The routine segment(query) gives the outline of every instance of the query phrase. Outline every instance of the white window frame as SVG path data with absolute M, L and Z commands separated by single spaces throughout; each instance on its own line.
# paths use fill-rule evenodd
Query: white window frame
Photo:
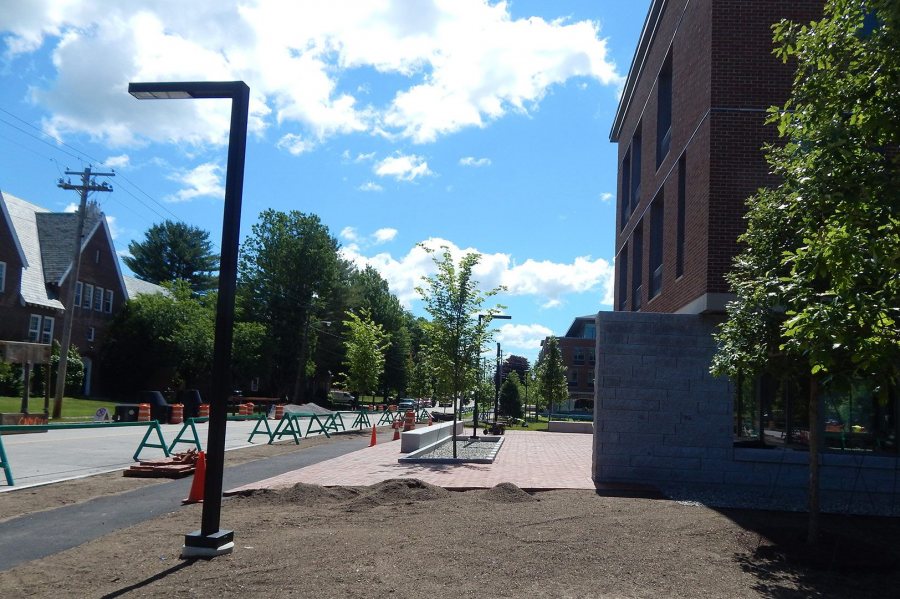
M 104 295 L 104 288 L 97 286 L 99 287 L 95 287 L 93 296 L 93 310 L 100 312 L 102 311 Z
M 110 314 L 112 313 L 112 309 L 114 297 L 114 292 L 110 289 L 106 289 L 105 293 L 103 305 L 103 312 Z
M 80 307 L 82 299 L 83 285 L 82 281 L 77 281 L 75 285 L 74 297 L 74 301 L 73 305 Z
M 39 342 L 42 329 L 42 316 L 35 314 L 31 314 L 29 319 L 28 338 L 29 342 L 35 343 Z
M 52 343 L 55 323 L 54 317 L 44 316 L 43 321 L 41 332 L 41 343 L 48 344 Z
M 88 329 L 87 340 L 90 341 L 94 341 L 95 339 L 95 328 L 93 327 L 89 327 Z
M 5 284 L 6 266 L 5 262 L 0 261 L 0 293 L 3 293 L 5 290 Z
M 83 300 L 82 307 L 89 310 L 91 309 L 93 304 L 93 300 L 94 286 L 91 284 L 85 284 L 84 287 Z

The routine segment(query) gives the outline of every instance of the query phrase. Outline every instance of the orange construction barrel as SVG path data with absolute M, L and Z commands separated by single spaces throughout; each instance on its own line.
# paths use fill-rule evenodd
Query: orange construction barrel
M 284 416 L 284 405 L 276 405 L 275 407 L 274 418 L 278 420 L 282 419 Z
M 150 421 L 150 404 L 142 403 L 138 405 L 139 410 L 138 411 L 138 420 L 143 422 Z
M 405 414 L 404 431 L 409 431 L 415 429 L 415 414 L 413 410 L 408 410 Z
M 170 424 L 178 424 L 183 422 L 183 413 L 184 408 L 183 404 L 173 404 L 171 407 Z
M 204 403 L 199 406 L 199 417 L 209 417 L 210 408 L 209 404 Z

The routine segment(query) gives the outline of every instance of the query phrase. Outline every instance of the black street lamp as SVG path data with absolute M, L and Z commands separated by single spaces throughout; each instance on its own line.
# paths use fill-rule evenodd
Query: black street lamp
M 233 531 L 220 529 L 227 401 L 231 391 L 230 367 L 232 354 L 233 327 L 241 208 L 244 174 L 249 104 L 249 87 L 242 81 L 220 82 L 161 82 L 129 83 L 128 92 L 137 99 L 228 99 L 232 101 L 226 173 L 224 208 L 212 372 L 209 428 L 207 446 L 207 468 L 200 530 L 186 534 L 181 557 L 211 557 L 231 553 L 234 547 Z
M 504 319 L 506 320 L 511 319 L 511 315 L 493 314 L 478 314 L 478 329 L 480 334 L 483 319 L 487 319 L 489 321 L 495 319 Z M 476 398 L 473 419 L 473 432 L 472 439 L 477 439 L 478 417 L 478 404 Z M 496 407 L 497 403 L 495 397 L 494 420 L 494 425 L 496 425 Z M 498 344 L 498 352 L 499 350 L 499 342 Z

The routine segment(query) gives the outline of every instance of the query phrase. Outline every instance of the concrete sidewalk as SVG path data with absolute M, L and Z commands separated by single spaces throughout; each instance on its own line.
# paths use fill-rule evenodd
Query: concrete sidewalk
M 3 492 L 125 469 L 135 463 L 132 458 L 146 431 L 146 427 L 112 427 L 108 429 L 91 428 L 80 430 L 51 430 L 46 432 L 9 435 L 3 435 L 2 440 L 14 478 L 14 486 L 7 486 L 5 478 L 0 470 L 0 492 Z M 268 443 L 266 436 L 255 436 L 252 444 L 247 441 L 257 421 L 229 421 L 226 426 L 226 451 Z M 181 430 L 182 424 L 161 425 L 164 442 L 170 444 Z M 140 459 L 162 459 L 164 455 L 161 449 L 147 448 L 140 453 Z M 197 424 L 198 435 L 204 450 L 207 445 L 208 423 Z M 178 443 L 172 451 L 179 452 L 191 449 L 194 445 Z M 349 431 L 353 419 L 345 417 L 343 422 Z M 273 431 L 279 422 L 271 419 L 269 425 Z M 152 433 L 149 442 L 158 443 L 156 435 Z M 307 423 L 304 418 L 302 431 L 305 438 Z M 290 435 L 281 438 L 288 441 Z
M 493 464 L 401 464 L 397 461 L 400 456 L 400 442 L 381 442 L 376 445 L 274 477 L 226 491 L 226 495 L 249 489 L 282 488 L 301 482 L 326 486 L 366 486 L 393 478 L 414 478 L 449 489 L 489 488 L 503 482 L 510 482 L 526 490 L 573 489 L 596 489 L 591 477 L 592 441 L 594 435 L 553 433 L 530 431 L 508 431 L 502 448 Z

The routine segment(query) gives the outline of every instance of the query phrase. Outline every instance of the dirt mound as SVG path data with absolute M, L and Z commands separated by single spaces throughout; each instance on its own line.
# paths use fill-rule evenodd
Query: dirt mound
M 514 503 L 540 501 L 538 499 L 512 483 L 503 482 L 484 492 L 483 498 L 490 501 L 505 503 Z
M 313 403 L 307 403 L 305 404 L 297 405 L 287 404 L 284 408 L 286 412 L 313 413 L 319 415 L 329 415 L 333 413 L 332 411 Z
M 449 498 L 451 493 L 445 489 L 416 479 L 389 479 L 362 489 L 360 495 L 348 504 L 349 509 L 356 510 L 385 505 L 392 505 Z
M 288 504 L 304 506 L 310 506 L 340 503 L 356 497 L 359 493 L 357 489 L 346 487 L 326 487 L 300 482 L 291 487 L 282 489 L 266 489 L 252 490 L 242 493 L 241 496 L 268 504 Z

